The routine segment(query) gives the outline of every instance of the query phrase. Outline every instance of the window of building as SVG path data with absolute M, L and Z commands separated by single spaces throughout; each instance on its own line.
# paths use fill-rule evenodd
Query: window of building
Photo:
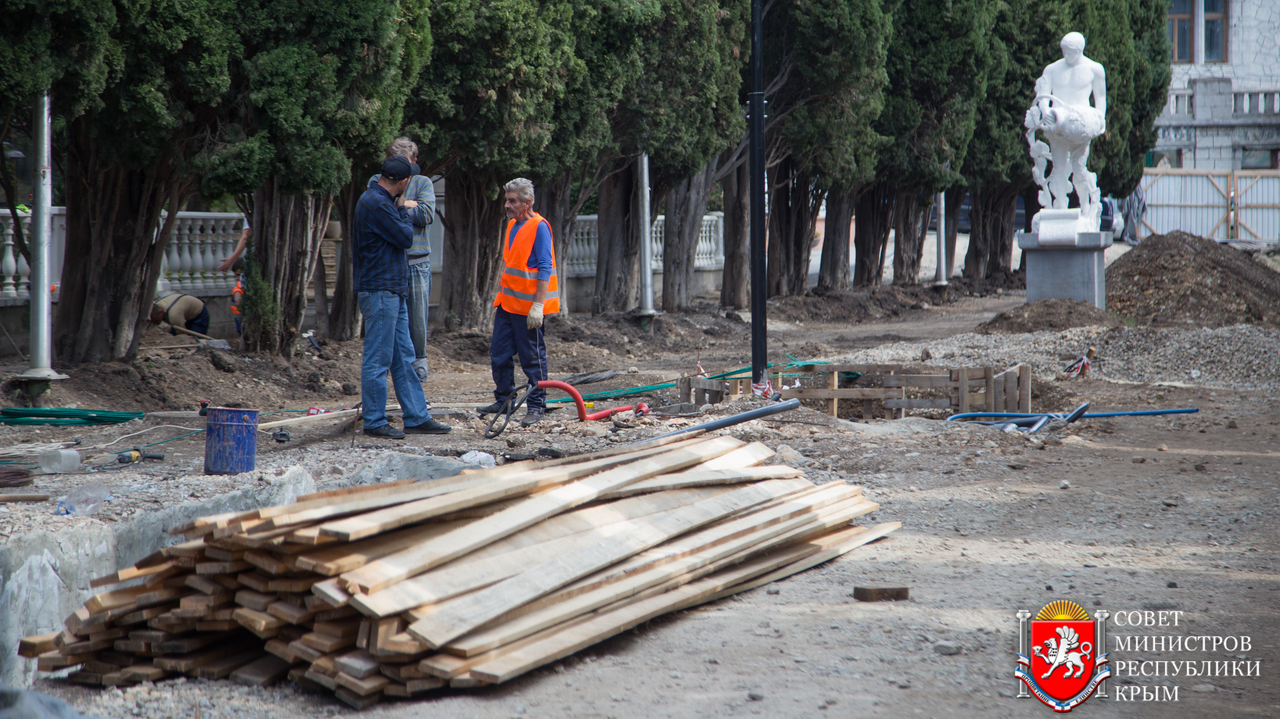
M 1242 151 L 1241 165 L 1241 169 L 1277 169 L 1278 165 L 1277 161 L 1280 151 L 1273 149 L 1246 149 Z
M 1182 168 L 1182 149 L 1149 150 L 1146 154 L 1145 161 L 1145 167 L 1157 167 Z
M 1193 40 L 1192 25 L 1193 27 L 1192 0 L 1171 0 L 1167 26 L 1171 47 L 1171 58 L 1172 62 L 1187 63 L 1192 62 L 1193 58 L 1192 50 Z M 1213 0 L 1205 0 L 1206 4 Z
M 1227 0 L 1203 0 L 1204 24 L 1204 62 L 1225 62 L 1227 58 L 1226 48 L 1227 34 Z

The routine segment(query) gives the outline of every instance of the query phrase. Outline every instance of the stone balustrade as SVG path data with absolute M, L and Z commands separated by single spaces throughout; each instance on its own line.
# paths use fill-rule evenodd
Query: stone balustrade
M 566 251 L 563 273 L 565 277 L 590 277 L 595 275 L 598 243 L 598 217 L 594 215 L 580 215 L 577 220 L 570 246 Z M 706 271 L 723 269 L 724 257 L 724 227 L 723 212 L 713 212 L 704 216 L 695 253 L 695 270 Z M 665 216 L 658 216 L 654 221 L 651 233 L 652 269 L 657 272 L 662 272 Z
M 1191 89 L 1169 89 L 1167 101 L 1163 114 L 1164 119 L 1174 118 L 1189 119 L 1194 115 L 1194 95 Z
M 1237 118 L 1261 115 L 1275 115 L 1280 114 L 1280 91 L 1274 90 L 1267 91 L 1237 91 L 1233 93 L 1233 113 Z

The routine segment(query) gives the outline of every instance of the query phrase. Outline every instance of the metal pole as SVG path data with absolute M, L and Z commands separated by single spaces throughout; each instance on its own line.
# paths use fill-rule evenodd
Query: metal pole
M 752 48 L 751 61 L 752 83 L 749 99 L 750 201 L 752 355 L 752 383 L 759 384 L 764 382 L 767 362 L 766 312 L 765 182 L 765 160 L 764 151 L 765 129 L 765 105 L 763 89 L 763 58 L 762 0 L 752 0 Z
M 30 281 L 30 358 L 29 369 L 20 375 L 19 379 L 40 381 L 66 378 L 51 369 L 51 330 L 50 313 L 51 299 L 48 257 L 50 241 L 52 201 L 51 159 L 51 121 L 50 98 L 47 90 L 37 100 L 33 108 L 37 168 L 38 176 L 34 185 L 34 203 L 29 247 L 31 256 Z
M 653 284 L 651 223 L 650 210 L 650 188 L 648 166 L 648 154 L 641 154 L 639 162 L 639 182 L 640 186 L 639 215 L 641 238 L 640 247 L 641 277 L 641 315 L 655 315 Z
M 945 240 L 946 236 L 945 219 L 945 195 L 942 191 L 936 194 L 936 205 L 938 216 L 936 227 L 936 247 L 937 267 L 933 286 L 945 286 L 949 284 L 946 275 L 946 257 Z

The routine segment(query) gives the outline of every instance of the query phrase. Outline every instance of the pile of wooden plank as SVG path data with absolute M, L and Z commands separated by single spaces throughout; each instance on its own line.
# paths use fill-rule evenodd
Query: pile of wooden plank
M 40 671 L 76 670 L 68 678 L 86 684 L 123 685 L 185 674 L 265 686 L 286 677 L 308 687 L 328 690 L 360 709 L 387 697 L 407 697 L 448 686 L 467 687 L 504 682 L 660 615 L 733 594 L 799 572 L 888 534 L 898 523 L 858 528 L 852 520 L 879 508 L 848 483 L 815 485 L 791 467 L 765 464 L 775 453 L 763 444 L 686 435 L 562 460 L 517 463 L 428 482 L 402 481 L 315 493 L 286 505 L 196 519 L 172 530 L 189 540 L 160 550 L 129 567 L 91 583 L 109 590 L 94 596 L 66 620 L 65 631 L 24 639 L 19 654 L 37 659 Z

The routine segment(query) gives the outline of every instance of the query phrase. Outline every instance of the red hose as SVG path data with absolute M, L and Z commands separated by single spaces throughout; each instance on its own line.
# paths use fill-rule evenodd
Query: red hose
M 580 421 L 591 421 L 609 418 L 616 414 L 634 409 L 632 404 L 600 411 L 587 415 L 584 403 L 579 392 L 571 385 L 565 382 L 550 380 L 538 381 L 538 389 L 556 388 L 563 390 L 572 397 L 575 403 Z M 637 417 L 648 413 L 649 409 L 645 403 L 640 403 L 634 407 Z

